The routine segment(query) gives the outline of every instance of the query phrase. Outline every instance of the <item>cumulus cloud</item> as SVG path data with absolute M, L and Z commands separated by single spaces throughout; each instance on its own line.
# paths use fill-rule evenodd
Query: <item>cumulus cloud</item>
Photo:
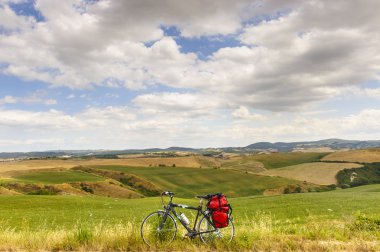
M 47 129 L 51 130 L 58 129 L 65 131 L 66 130 L 81 130 L 93 128 L 97 129 L 108 126 L 111 130 L 116 125 L 135 120 L 136 116 L 132 110 L 127 107 L 115 107 L 109 106 L 104 108 L 90 107 L 72 115 L 65 113 L 65 112 L 52 109 L 42 112 L 37 112 L 22 110 L 10 110 L 0 109 L 0 126 L 12 128 L 15 127 L 37 131 L 43 129 L 43 130 Z
M 55 110 L 50 110 L 46 112 L 33 112 L 21 110 L 0 110 L 0 126 L 13 128 L 14 127 L 20 128 L 28 130 L 29 129 L 60 129 L 64 130 L 65 129 L 82 128 L 86 125 L 76 118 L 59 111 Z
M 241 108 L 234 111 L 235 116 L 239 117 L 240 123 L 236 123 L 227 118 L 223 118 L 200 120 L 195 120 L 185 116 L 157 115 L 145 118 L 134 118 L 129 108 L 122 107 L 106 108 L 107 109 L 94 108 L 70 115 L 54 110 L 42 113 L 36 113 L 28 111 L 12 110 L 8 111 L 0 110 L 0 127 L 4 133 L 17 128 L 20 135 L 29 132 L 33 132 L 33 138 L 29 136 L 24 139 L 32 139 L 25 143 L 29 146 L 40 146 L 46 150 L 46 146 L 60 146 L 60 148 L 72 149 L 79 146 L 83 148 L 93 148 L 101 143 L 102 148 L 134 148 L 165 147 L 183 145 L 192 147 L 239 146 L 247 145 L 256 141 L 291 141 L 318 140 L 322 136 L 326 138 L 335 137 L 354 139 L 367 139 L 380 138 L 380 135 L 377 130 L 380 126 L 380 109 L 365 109 L 361 111 L 343 116 L 318 116 L 314 114 L 308 115 L 290 115 L 284 114 L 267 117 L 263 120 Z M 1 146 L 16 146 L 21 145 L 27 140 L 17 138 L 11 139 L 2 139 Z M 34 139 L 41 139 L 46 142 L 31 141 Z M 209 128 L 213 124 L 217 124 L 217 127 Z
M 50 86 L 60 86 L 83 90 L 83 94 L 65 94 L 67 100 L 79 97 L 83 103 L 90 102 L 86 90 L 101 88 L 120 88 L 133 89 L 132 98 L 124 103 L 129 106 L 88 107 L 72 114 L 57 109 L 44 111 L 6 110 L 6 104 L 39 104 L 54 105 L 61 102 L 49 98 L 45 93 L 20 97 L 14 94 L 0 97 L 0 127 L 10 130 L 13 126 L 25 130 L 49 129 L 64 132 L 70 131 L 71 136 L 82 137 L 89 146 L 94 139 L 84 132 L 88 129 L 92 135 L 102 135 L 103 143 L 111 143 L 120 139 L 131 144 L 152 146 L 143 136 L 155 139 L 170 132 L 160 144 L 181 143 L 200 145 L 196 138 L 206 133 L 210 146 L 223 143 L 219 139 L 234 135 L 239 141 L 264 136 L 273 139 L 297 139 L 298 135 L 308 137 L 348 136 L 356 131 L 367 137 L 378 125 L 378 111 L 368 108 L 355 115 L 335 118 L 315 118 L 324 108 L 318 108 L 318 102 L 348 96 L 379 99 L 380 45 L 380 2 L 372 0 L 358 1 L 291 0 L 280 2 L 276 0 L 260 1 L 199 0 L 187 2 L 171 0 L 157 1 L 144 0 L 136 1 L 88 1 L 74 0 L 64 1 L 36 0 L 35 7 L 44 19 L 38 21 L 32 16 L 16 14 L 9 4 L 14 1 L 0 0 L 0 73 L 43 82 Z M 180 41 L 209 41 L 213 39 L 221 40 L 221 47 L 200 59 L 195 51 L 185 53 Z M 254 111 L 275 114 L 281 112 L 291 116 L 283 117 L 284 123 L 274 117 L 264 116 Z M 175 28 L 178 32 L 176 37 L 164 32 L 168 28 Z M 229 37 L 238 41 L 234 47 L 226 42 Z M 261 123 L 262 128 L 249 125 L 253 120 Z M 121 91 L 119 102 L 124 99 Z
M 6 96 L 0 99 L 0 105 L 7 104 L 13 104 L 17 103 L 17 99 L 15 97 L 11 96 Z
M 232 113 L 233 117 L 238 118 L 236 119 L 249 120 L 255 121 L 258 120 L 265 120 L 265 116 L 256 113 L 256 114 L 251 113 L 247 108 L 243 106 L 238 107 L 240 108 L 234 110 Z
M 16 97 L 8 95 L 2 98 L 0 98 L 0 105 L 9 104 L 23 103 L 24 104 L 37 104 L 52 105 L 56 105 L 57 103 L 56 99 L 47 98 L 47 92 L 46 92 L 42 90 L 39 90 L 27 96 L 23 97 Z
M 61 85 L 73 88 L 88 88 L 97 85 L 138 89 L 160 84 L 178 88 L 194 88 L 200 92 L 218 96 L 220 101 L 229 100 L 237 108 L 241 106 L 277 111 L 293 110 L 312 102 L 332 98 L 325 87 L 357 85 L 370 80 L 379 80 L 379 30 L 378 2 L 367 0 L 358 4 L 354 1 L 288 1 L 280 3 L 276 1 L 214 1 L 202 0 L 185 3 L 171 0 L 159 1 L 103 1 L 88 3 L 77 0 L 65 1 L 54 1 L 38 0 L 34 6 L 44 16 L 44 21 L 38 22 L 31 17 L 16 15 L 5 2 L 0 8 L 6 17 L 1 25 L 13 32 L 0 35 L 0 62 L 5 63 L 1 72 L 29 79 L 36 79 L 55 85 Z M 164 26 L 175 26 L 183 37 L 191 37 L 236 34 L 242 29 L 239 39 L 245 46 L 221 48 L 203 62 L 193 53 L 181 53 L 180 46 L 173 38 L 164 36 Z M 263 18 L 269 15 L 269 20 Z M 153 45 L 147 46 L 147 41 Z
M 174 114 L 178 116 L 182 116 L 186 115 L 191 117 L 195 117 L 207 115 L 212 115 L 216 109 L 220 109 L 223 108 L 221 103 L 218 99 L 206 94 L 192 93 L 165 92 L 163 93 L 156 93 L 140 95 L 135 98 L 132 102 L 144 113 L 153 114 L 162 113 L 167 113 Z

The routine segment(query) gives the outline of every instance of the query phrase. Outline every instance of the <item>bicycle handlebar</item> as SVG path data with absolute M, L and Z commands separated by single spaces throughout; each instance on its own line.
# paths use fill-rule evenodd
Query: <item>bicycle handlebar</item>
M 171 197 L 175 195 L 174 192 L 166 191 L 165 191 L 161 194 L 162 196 L 167 195 Z

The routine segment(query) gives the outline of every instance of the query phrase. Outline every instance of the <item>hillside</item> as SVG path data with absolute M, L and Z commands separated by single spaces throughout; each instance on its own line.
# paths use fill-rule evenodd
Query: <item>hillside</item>
M 373 149 L 355 150 L 336 152 L 332 153 L 322 158 L 322 161 L 335 161 L 352 162 L 369 163 L 376 162 L 380 162 L 380 148 L 371 148 Z
M 227 168 L 245 171 L 260 172 L 266 169 L 275 169 L 288 166 L 319 161 L 323 157 L 328 153 L 312 153 L 294 152 L 292 153 L 274 153 L 264 154 L 244 155 L 225 160 L 222 163 L 222 168 Z
M 4 152 L 0 153 L 0 159 L 20 159 L 35 158 L 58 157 L 66 156 L 75 157 L 86 157 L 111 158 L 120 155 L 153 154 L 153 153 L 165 156 L 176 156 L 178 152 L 182 155 L 185 153 L 207 155 L 212 154 L 216 154 L 224 152 L 233 153 L 248 153 L 264 151 L 277 151 L 282 152 L 301 151 L 310 152 L 308 151 L 321 152 L 340 150 L 373 148 L 380 147 L 380 140 L 373 140 L 367 141 L 335 139 L 323 139 L 325 140 L 314 141 L 292 142 L 277 142 L 273 143 L 267 142 L 259 142 L 248 145 L 244 147 L 194 148 L 180 147 L 158 148 L 140 149 L 118 150 L 60 150 L 36 152 Z
M 286 167 L 264 171 L 264 172 L 259 173 L 263 175 L 277 176 L 289 178 L 308 182 L 322 185 L 337 184 L 336 175 L 338 172 L 344 169 L 361 167 L 361 165 L 354 163 L 331 163 L 315 162 L 313 163 L 305 163 Z
M 137 167 L 115 166 L 91 166 L 94 168 L 102 170 L 118 171 L 127 174 L 132 174 L 151 182 L 161 189 L 162 191 L 166 190 L 175 191 L 179 197 L 193 197 L 198 194 L 204 194 L 222 192 L 231 197 L 237 197 L 262 194 L 267 189 L 280 187 L 298 183 L 300 182 L 292 179 L 264 176 L 251 174 L 247 174 L 237 171 L 214 169 L 198 169 L 190 168 L 168 167 Z
M 273 149 L 277 150 L 281 152 L 287 152 L 291 151 L 295 149 L 304 149 L 325 148 L 329 148 L 333 150 L 348 149 L 362 149 L 376 147 L 380 147 L 380 141 L 377 140 L 373 141 L 348 140 L 339 139 L 327 139 L 323 140 L 316 141 L 294 142 L 275 142 L 277 143 L 263 142 L 255 143 L 247 146 L 244 148 L 264 150 L 269 149 Z
M 210 157 L 191 155 L 192 156 L 176 157 L 154 157 L 144 158 L 140 157 L 132 158 L 119 158 L 115 159 L 103 158 L 84 158 L 62 159 L 52 159 L 32 160 L 28 160 L 5 162 L 0 163 L 0 174 L 13 171 L 17 171 L 39 169 L 50 169 L 59 167 L 62 168 L 70 168 L 81 165 L 85 166 L 98 165 L 114 165 L 137 166 L 167 166 L 188 167 L 200 168 L 201 167 L 211 167 L 220 166 L 220 161 L 212 157 Z

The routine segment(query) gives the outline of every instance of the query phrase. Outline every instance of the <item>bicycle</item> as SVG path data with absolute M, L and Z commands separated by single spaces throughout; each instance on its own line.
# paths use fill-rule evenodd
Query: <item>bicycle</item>
M 216 228 L 211 217 L 211 211 L 207 209 L 203 210 L 203 200 L 209 200 L 214 194 L 195 196 L 200 199 L 200 203 L 198 207 L 194 207 L 181 204 L 172 203 L 174 194 L 173 192 L 166 191 L 161 194 L 161 199 L 163 207 L 163 210 L 159 210 L 148 215 L 143 221 L 141 227 L 141 235 L 144 242 L 149 246 L 156 245 L 167 245 L 172 242 L 175 238 L 178 230 L 175 218 L 178 220 L 187 231 L 186 236 L 192 239 L 199 235 L 201 241 L 207 244 L 208 243 L 219 241 L 226 242 L 231 242 L 234 236 L 234 229 L 233 220 L 231 216 L 232 208 L 228 216 L 229 225 L 224 228 Z M 175 208 L 180 208 L 198 211 L 192 228 L 190 227 L 190 223 L 186 217 L 184 218 L 175 211 Z M 166 206 L 164 203 L 163 196 L 170 196 L 170 201 Z M 197 220 L 201 217 L 199 222 Z

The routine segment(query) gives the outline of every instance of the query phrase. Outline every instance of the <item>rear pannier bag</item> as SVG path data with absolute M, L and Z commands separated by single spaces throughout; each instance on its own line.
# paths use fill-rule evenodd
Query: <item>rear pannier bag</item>
M 228 213 L 230 210 L 230 206 L 224 194 L 218 193 L 220 194 L 215 194 L 210 200 L 207 205 L 208 209 L 211 210 L 213 223 L 216 228 L 222 228 L 227 227 L 229 223 L 228 222 L 229 218 L 228 217 Z
M 228 214 L 225 212 L 217 210 L 212 212 L 212 217 L 213 223 L 216 228 L 222 228 L 227 227 L 229 223 L 228 220 Z

